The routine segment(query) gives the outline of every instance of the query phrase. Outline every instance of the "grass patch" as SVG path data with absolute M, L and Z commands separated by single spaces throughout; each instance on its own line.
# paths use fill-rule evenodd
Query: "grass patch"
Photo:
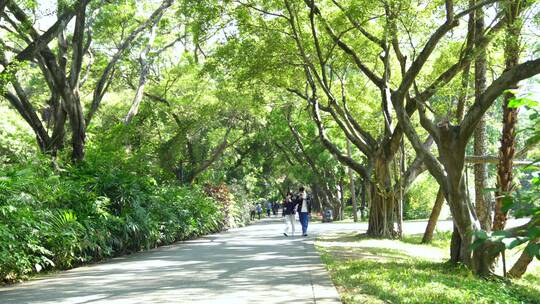
M 444 262 L 447 252 L 443 243 L 444 235 L 440 235 L 440 243 L 434 237 L 434 246 L 418 245 L 419 241 L 418 236 L 409 236 L 402 241 L 394 240 L 376 240 L 353 234 L 340 234 L 321 238 L 317 242 L 317 247 L 321 254 L 323 260 L 330 272 L 333 282 L 337 287 L 344 303 L 540 303 L 540 274 L 537 269 L 520 280 L 509 283 L 494 280 L 488 281 L 476 278 L 470 271 L 462 267 L 455 267 Z
M 453 231 L 436 231 L 433 236 L 431 243 L 428 245 L 435 247 L 443 249 L 449 249 L 451 236 Z M 409 235 L 405 235 L 402 240 L 403 242 L 411 244 L 420 244 L 423 238 L 423 234 L 413 234 Z

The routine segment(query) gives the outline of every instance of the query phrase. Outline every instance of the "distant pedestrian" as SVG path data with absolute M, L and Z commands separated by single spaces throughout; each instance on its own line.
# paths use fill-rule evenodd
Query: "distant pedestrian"
M 270 217 L 272 208 L 272 203 L 269 199 L 266 203 L 266 209 L 267 217 Z
M 250 207 L 250 217 L 251 221 L 255 220 L 256 210 L 256 206 L 252 205 Z
M 309 219 L 309 216 L 311 212 L 311 202 L 308 198 L 307 194 L 303 186 L 299 188 L 299 193 L 297 198 L 297 202 L 299 215 L 299 220 L 301 224 L 302 228 L 302 236 L 307 236 L 307 231 Z
M 261 218 L 262 208 L 260 203 L 257 203 L 256 206 L 256 210 L 258 217 L 259 221 Z
M 283 211 L 285 218 L 285 225 L 286 225 L 285 229 L 283 233 L 285 236 L 289 236 L 289 228 L 291 228 L 291 236 L 294 236 L 295 230 L 294 221 L 295 223 L 296 204 L 292 199 L 292 193 L 288 192 L 283 205 Z
M 273 216 L 276 216 L 277 214 L 277 212 L 279 208 L 279 203 L 277 202 L 273 202 L 272 206 L 272 210 Z

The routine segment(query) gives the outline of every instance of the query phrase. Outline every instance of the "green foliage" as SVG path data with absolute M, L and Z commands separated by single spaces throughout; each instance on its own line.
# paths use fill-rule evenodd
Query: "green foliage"
M 428 218 L 431 212 L 435 199 L 437 195 L 438 187 L 436 182 L 432 176 L 427 174 L 421 174 L 410 188 L 407 194 L 403 212 L 404 214 L 404 219 L 424 219 Z
M 155 247 L 221 230 L 223 226 L 223 217 L 217 202 L 197 187 L 188 188 L 166 183 L 159 184 L 149 176 L 134 174 L 122 160 L 113 155 L 105 153 L 89 160 L 80 167 L 69 168 L 66 172 L 56 173 L 49 168 L 46 160 L 22 165 L 3 165 L 0 181 L 0 279 L 10 281 L 18 279 L 35 271 L 56 268 L 65 269 L 81 263 Z

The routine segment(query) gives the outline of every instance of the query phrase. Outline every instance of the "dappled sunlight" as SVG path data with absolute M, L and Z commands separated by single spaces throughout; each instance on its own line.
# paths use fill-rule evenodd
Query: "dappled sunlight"
M 425 245 L 417 245 L 405 243 L 400 241 L 383 239 L 374 239 L 360 238 L 357 236 L 349 234 L 338 234 L 340 235 L 326 236 L 317 241 L 316 245 L 324 248 L 327 247 L 336 249 L 333 251 L 339 251 L 340 247 L 346 249 L 352 257 L 357 256 L 376 259 L 380 257 L 385 260 L 390 257 L 402 259 L 404 255 L 411 257 L 426 259 L 426 260 L 441 261 L 447 258 L 448 253 L 440 249 Z M 379 253 L 383 250 L 386 255 L 374 255 L 364 251 L 367 249 L 377 249 Z M 340 257 L 344 257 L 347 254 L 339 254 Z M 389 254 L 389 250 L 393 250 L 393 254 Z
M 281 221 L 273 219 L 252 226 L 159 248 L 146 252 L 137 253 L 102 263 L 70 270 L 52 277 L 20 284 L 0 289 L 1 303 L 142 303 L 167 302 L 171 299 L 182 299 L 182 302 L 197 303 L 256 303 L 289 303 L 293 299 L 301 303 L 312 302 L 315 297 L 318 303 L 337 303 L 338 296 L 313 246 L 313 240 L 299 237 L 285 237 L 280 234 L 283 227 Z M 272 293 L 272 298 L 267 297 L 270 288 L 281 291 Z
M 372 239 L 357 233 L 335 233 L 319 237 L 316 243 L 318 248 L 345 303 L 496 303 L 538 303 L 534 299 L 540 299 L 539 285 L 534 283 L 537 277 L 514 281 L 511 285 L 496 281 L 487 281 L 479 279 L 464 267 L 455 267 L 443 262 L 449 257 L 445 248 L 403 242 L 398 240 Z

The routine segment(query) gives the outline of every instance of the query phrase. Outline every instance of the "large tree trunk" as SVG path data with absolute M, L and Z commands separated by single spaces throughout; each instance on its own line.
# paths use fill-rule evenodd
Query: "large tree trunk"
M 423 236 L 422 243 L 427 244 L 427 243 L 431 243 L 433 237 L 433 233 L 437 223 L 442 207 L 444 203 L 444 193 L 443 191 L 440 187 L 431 213 L 427 224 L 425 232 Z
M 455 228 L 452 238 L 451 251 L 452 262 L 459 262 L 468 266 L 472 266 L 471 253 L 471 249 L 470 247 L 473 241 L 473 233 L 478 228 L 474 226 L 474 220 L 473 211 L 467 200 L 465 189 L 465 184 L 463 181 L 462 175 L 451 175 L 449 185 L 449 189 L 445 196 L 449 204 L 453 216 Z
M 384 237 L 393 238 L 398 235 L 395 226 L 396 219 L 395 214 L 395 200 L 394 193 L 391 186 L 390 163 L 385 157 L 378 153 L 378 157 L 375 158 L 374 169 L 374 174 L 373 181 L 370 181 L 371 203 L 370 207 L 369 222 L 367 234 L 374 237 Z
M 320 184 L 316 183 L 316 188 L 314 189 L 317 193 L 318 198 L 320 202 L 321 207 L 321 211 L 323 212 L 329 208 L 334 212 L 333 217 L 334 221 L 337 218 L 335 210 L 334 210 L 336 205 L 337 206 L 339 202 L 338 201 L 334 196 L 332 192 L 329 188 L 327 184 Z
M 465 144 L 456 139 L 454 130 L 451 129 L 441 132 L 441 137 L 438 142 L 441 163 L 442 163 L 447 174 L 446 179 L 442 185 L 445 193 L 445 197 L 450 207 L 454 222 L 454 230 L 452 236 L 450 252 L 452 263 L 461 263 L 472 269 L 477 275 L 484 276 L 491 274 L 493 258 L 501 251 L 500 244 L 487 242 L 480 248 L 475 251 L 473 255 L 471 246 L 473 242 L 475 232 L 481 229 L 474 209 L 467 196 L 463 172 L 464 166 Z
M 486 231 L 490 231 L 492 222 L 491 218 L 490 197 L 485 191 L 487 187 L 487 164 L 474 164 L 475 196 L 475 206 L 481 228 Z M 475 100 L 479 100 L 486 87 L 486 49 L 480 47 L 475 58 Z M 486 124 L 484 116 L 479 122 L 475 130 L 474 137 L 474 155 L 486 155 Z M 484 31 L 484 15 L 481 9 L 475 12 L 475 39 L 479 39 Z
M 495 213 L 495 217 L 493 225 L 493 230 L 501 230 L 505 228 L 507 217 L 507 213 L 502 211 L 504 196 L 510 193 L 513 187 L 512 183 L 513 175 L 512 171 L 516 140 L 515 135 L 515 129 L 517 122 L 517 108 L 509 108 L 508 104 L 511 99 L 515 97 L 512 93 L 508 92 L 504 94 L 503 107 L 503 128 L 501 136 L 499 154 L 499 162 L 497 166 L 497 187 Z M 520 51 L 519 42 L 521 27 L 520 23 L 517 19 L 519 15 L 519 1 L 508 1 L 506 9 L 506 15 L 508 19 L 505 43 L 505 60 L 506 70 L 509 70 L 518 64 Z
M 453 127 L 449 126 L 447 129 L 441 128 L 441 135 L 437 142 L 441 162 L 446 172 L 446 177 L 441 185 L 443 189 L 445 198 L 449 205 L 453 217 L 454 225 L 454 231 L 452 237 L 450 252 L 451 252 L 451 262 L 456 263 L 462 263 L 468 266 L 472 266 L 472 256 L 471 247 L 474 231 L 481 227 L 476 227 L 476 214 L 468 199 L 466 191 L 466 186 L 464 178 L 464 166 L 465 150 L 466 144 L 459 140 Z
M 459 233 L 459 231 L 456 224 L 454 223 L 453 227 L 453 231 L 451 236 L 450 251 L 450 261 L 452 264 L 456 264 L 460 262 L 460 255 L 461 241 L 461 237 Z

